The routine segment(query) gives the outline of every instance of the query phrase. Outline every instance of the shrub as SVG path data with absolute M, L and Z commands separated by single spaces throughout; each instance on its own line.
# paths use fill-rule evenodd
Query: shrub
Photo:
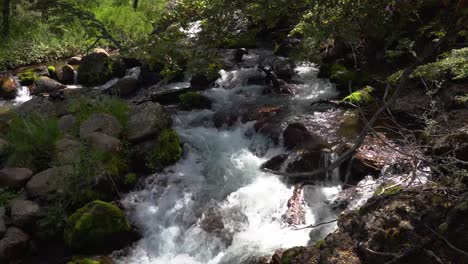
M 163 169 L 163 168 L 173 164 L 181 158 L 182 154 L 182 146 L 179 138 L 176 132 L 169 129 L 165 129 L 160 135 L 157 140 L 155 145 L 152 150 L 148 153 L 146 158 L 147 162 L 147 166 L 151 169 L 158 171 Z
M 58 120 L 54 118 L 33 117 L 23 118 L 15 118 L 10 125 L 6 138 L 9 143 L 8 151 L 9 157 L 7 163 L 12 166 L 27 167 L 37 171 L 44 170 L 48 168 L 52 160 L 54 151 L 54 143 L 60 138 L 61 134 L 58 125 Z

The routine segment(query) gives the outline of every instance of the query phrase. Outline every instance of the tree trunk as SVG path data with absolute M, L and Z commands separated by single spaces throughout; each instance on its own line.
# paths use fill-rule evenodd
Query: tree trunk
M 134 10 L 136 10 L 138 6 L 139 0 L 134 0 L 133 5 Z
M 10 12 L 11 14 L 10 5 L 10 1 L 12 0 L 4 0 L 3 3 L 3 34 L 6 38 L 9 34 L 10 28 Z

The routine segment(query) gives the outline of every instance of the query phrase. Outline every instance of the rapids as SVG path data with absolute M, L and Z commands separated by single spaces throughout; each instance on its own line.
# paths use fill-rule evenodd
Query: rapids
M 307 245 L 320 239 L 336 227 L 333 223 L 314 230 L 295 230 L 282 219 L 287 209 L 287 203 L 293 194 L 294 186 L 286 184 L 282 178 L 259 170 L 261 164 L 277 154 L 287 152 L 281 147 L 275 146 L 265 137 L 255 132 L 252 122 L 239 123 L 228 129 L 215 129 L 212 119 L 215 112 L 221 109 L 238 108 L 246 104 L 266 104 L 287 106 L 287 118 L 280 126 L 284 127 L 298 116 L 311 113 L 310 103 L 316 100 L 336 96 L 337 92 L 332 84 L 316 77 L 318 70 L 312 65 L 301 65 L 295 69 L 298 74 L 295 80 L 300 88 L 299 93 L 293 96 L 264 95 L 262 86 L 246 85 L 248 78 L 260 74 L 256 69 L 246 66 L 230 71 L 222 71 L 216 87 L 202 93 L 214 101 L 213 110 L 205 110 L 174 113 L 174 127 L 184 143 L 184 157 L 176 164 L 148 178 L 144 189 L 128 194 L 122 201 L 130 217 L 142 232 L 143 238 L 127 251 L 114 253 L 118 263 L 136 263 L 140 264 L 161 263 L 169 264 L 234 263 L 247 262 L 255 257 L 272 254 L 276 249 Z M 306 208 L 306 225 L 333 219 L 335 215 L 328 204 L 334 199 L 341 188 L 337 178 L 333 177 L 331 181 L 321 186 L 309 186 L 304 189 Z M 246 65 L 259 58 L 251 54 L 247 59 Z

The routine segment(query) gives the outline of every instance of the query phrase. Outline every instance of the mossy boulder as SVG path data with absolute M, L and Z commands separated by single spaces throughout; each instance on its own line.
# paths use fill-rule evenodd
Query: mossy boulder
M 180 140 L 176 132 L 170 129 L 165 129 L 159 136 L 151 150 L 147 153 L 146 158 L 146 164 L 150 169 L 158 171 L 177 162 L 181 158 L 183 150 Z
M 38 78 L 38 77 L 34 70 L 27 70 L 19 74 L 18 78 L 19 78 L 21 85 L 26 86 L 32 85 Z
M 55 79 L 57 75 L 57 71 L 55 66 L 49 66 L 47 67 L 49 75 L 49 76 Z
M 70 261 L 66 263 L 69 264 L 110 264 L 115 263 L 108 257 L 97 257 L 89 258 L 79 257 L 75 257 Z
M 355 80 L 356 77 L 354 72 L 348 69 L 344 66 L 340 64 L 333 64 L 330 69 L 330 80 L 338 85 L 341 85 L 348 86 L 351 81 Z
M 211 108 L 212 103 L 210 99 L 207 97 L 198 93 L 194 92 L 187 92 L 187 93 L 180 95 L 179 98 L 182 107 L 187 110 L 198 109 L 207 109 Z
M 375 89 L 369 86 L 366 86 L 366 87 L 360 90 L 354 92 L 345 97 L 342 101 L 348 103 L 356 105 L 364 105 L 370 103 L 374 101 L 374 98 L 372 94 L 374 90 Z
M 82 58 L 81 64 L 78 69 L 78 80 L 80 84 L 92 86 L 95 85 L 101 85 L 107 82 L 112 79 L 115 75 L 115 70 L 114 68 L 116 64 L 105 51 L 100 50 L 96 50 L 96 51 Z
M 110 250 L 117 249 L 126 245 L 129 241 L 129 237 L 131 237 L 132 229 L 122 210 L 111 204 L 98 200 L 90 203 L 78 210 L 67 219 L 64 235 L 64 239 L 67 245 L 74 251 L 87 252 L 99 252 L 105 250 Z

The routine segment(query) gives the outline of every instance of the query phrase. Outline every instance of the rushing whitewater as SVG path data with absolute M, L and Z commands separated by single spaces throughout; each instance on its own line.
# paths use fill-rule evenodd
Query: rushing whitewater
M 259 170 L 261 164 L 277 154 L 287 152 L 280 147 L 275 146 L 265 137 L 255 132 L 252 122 L 243 124 L 239 123 L 228 129 L 216 129 L 213 123 L 213 115 L 217 110 L 241 107 L 247 103 L 254 104 L 258 102 L 287 106 L 289 119 L 282 126 L 303 114 L 311 113 L 310 102 L 336 95 L 334 87 L 326 81 L 316 78 L 317 70 L 310 65 L 302 65 L 296 69 L 298 74 L 296 80 L 300 89 L 296 96 L 263 95 L 261 86 L 245 85 L 249 77 L 260 74 L 255 68 L 242 68 L 232 71 L 222 71 L 216 87 L 203 93 L 214 101 L 213 109 L 188 112 L 178 112 L 174 116 L 175 122 L 174 127 L 184 143 L 184 156 L 178 163 L 162 172 L 148 178 L 145 189 L 129 194 L 123 201 L 129 215 L 142 232 L 143 238 L 124 254 L 115 253 L 119 263 L 148 264 L 152 263 L 189 264 L 241 263 L 256 257 L 271 254 L 278 249 L 306 245 L 319 239 L 336 227 L 332 224 L 312 231 L 308 229 L 298 230 L 286 223 L 282 217 L 286 213 L 288 200 L 293 196 L 294 186 L 289 185 L 280 177 Z M 327 204 L 332 201 L 340 189 L 337 181 L 326 186 L 311 186 L 304 189 L 306 225 L 328 220 L 335 217 Z M 247 58 L 255 61 L 255 55 Z

